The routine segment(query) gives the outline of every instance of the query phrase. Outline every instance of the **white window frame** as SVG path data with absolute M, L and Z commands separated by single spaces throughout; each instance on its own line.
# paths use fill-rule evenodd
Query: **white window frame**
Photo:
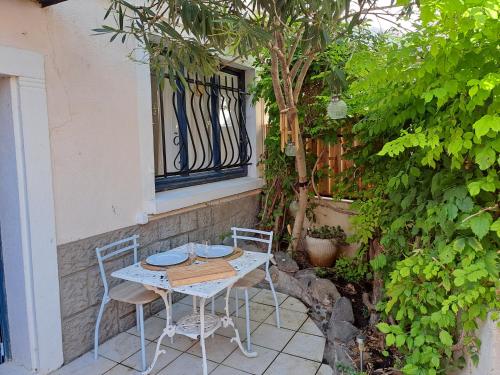
M 173 190 L 157 192 L 155 190 L 154 145 L 152 122 L 152 103 L 150 69 L 148 64 L 137 64 L 136 72 L 138 85 L 137 92 L 139 135 L 141 158 L 143 211 L 138 213 L 136 219 L 138 223 L 147 223 L 149 215 L 159 214 L 242 193 L 258 189 L 264 185 L 257 166 L 258 159 L 262 152 L 262 126 L 264 119 L 261 111 L 248 100 L 246 104 L 246 120 L 247 130 L 253 151 L 247 176 L 233 179 L 186 187 Z M 245 82 L 248 87 L 255 77 L 255 69 L 247 64 L 234 62 L 229 65 L 245 71 Z M 139 61 L 145 61 L 144 56 L 137 56 Z

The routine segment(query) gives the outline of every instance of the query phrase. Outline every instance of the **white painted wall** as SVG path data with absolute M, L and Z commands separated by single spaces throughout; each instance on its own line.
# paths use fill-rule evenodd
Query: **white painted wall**
M 102 26 L 107 0 L 71 0 L 43 9 L 36 2 L 27 0 L 0 1 L 0 45 L 34 51 L 45 56 L 45 68 L 56 215 L 57 243 L 61 244 L 135 224 L 144 214 L 157 212 L 154 195 L 151 120 L 151 104 L 148 67 L 132 62 L 127 56 L 133 46 L 123 45 L 119 42 L 109 43 L 109 37 L 94 36 L 91 29 Z M 255 123 L 255 109 L 249 109 L 249 123 Z M 255 177 L 255 167 L 250 167 L 250 175 Z
M 128 48 L 118 43 L 110 44 L 106 37 L 92 36 L 92 29 L 101 25 L 106 0 L 73 0 L 43 9 L 35 2 L 24 0 L 8 0 L 0 3 L 0 45 L 30 50 L 44 55 L 55 200 L 57 232 L 57 243 L 63 243 L 134 224 L 135 215 L 142 205 L 137 120 L 137 88 L 134 64 L 127 58 Z

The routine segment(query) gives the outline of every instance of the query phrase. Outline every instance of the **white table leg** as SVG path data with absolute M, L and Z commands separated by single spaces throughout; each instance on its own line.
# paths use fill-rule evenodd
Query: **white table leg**
M 145 285 L 146 288 L 152 290 L 159 295 L 160 295 L 164 302 L 166 307 L 166 325 L 162 333 L 157 342 L 156 348 L 153 360 L 149 367 L 145 371 L 140 374 L 143 375 L 148 375 L 153 369 L 156 363 L 159 356 L 167 352 L 161 348 L 161 343 L 165 336 L 173 337 L 175 333 L 175 327 L 171 321 L 171 309 L 172 307 L 170 303 L 170 292 L 166 290 L 156 288 Z
M 244 291 L 245 300 L 245 304 L 246 320 L 245 319 L 246 325 L 246 331 L 247 347 L 248 353 L 252 351 L 251 339 L 250 326 L 250 312 L 249 303 L 248 288 L 245 288 Z
M 227 288 L 225 309 L 226 315 L 222 319 L 223 328 L 230 326 L 234 329 L 235 333 L 235 337 L 231 338 L 231 342 L 236 342 L 239 348 L 244 355 L 251 358 L 257 357 L 258 353 L 245 350 L 241 342 L 239 332 L 234 323 L 230 315 L 229 310 L 229 303 L 231 287 Z M 247 317 L 248 319 L 248 314 Z
M 202 357 L 203 375 L 208 375 L 207 361 L 205 343 L 205 298 L 200 298 L 200 342 L 202 354 Z

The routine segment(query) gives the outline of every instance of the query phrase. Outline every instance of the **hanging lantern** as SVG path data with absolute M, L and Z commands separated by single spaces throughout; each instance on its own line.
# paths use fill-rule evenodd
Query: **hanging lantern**
M 286 146 L 285 149 L 285 155 L 293 157 L 297 156 L 296 155 L 296 147 L 294 143 L 290 141 L 289 141 Z
M 347 112 L 347 105 L 343 100 L 342 101 L 338 95 L 334 95 L 331 100 L 330 104 L 328 105 L 327 112 L 329 118 L 334 119 L 341 119 L 346 118 Z

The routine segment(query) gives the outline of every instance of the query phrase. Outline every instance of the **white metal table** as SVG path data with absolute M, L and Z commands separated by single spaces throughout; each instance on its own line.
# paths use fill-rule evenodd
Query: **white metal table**
M 166 353 L 159 348 L 164 336 L 173 337 L 176 333 L 195 339 L 199 338 L 202 352 L 203 375 L 208 375 L 205 343 L 205 339 L 213 334 L 218 328 L 231 326 L 235 332 L 235 336 L 230 340 L 237 343 L 239 348 L 246 357 L 256 357 L 258 353 L 245 350 L 241 342 L 239 333 L 229 313 L 229 297 L 232 285 L 247 274 L 265 263 L 271 257 L 266 253 L 244 251 L 243 255 L 236 259 L 228 261 L 237 272 L 236 277 L 205 282 L 179 287 L 172 287 L 167 279 L 165 271 L 152 271 L 144 269 L 139 263 L 123 268 L 112 273 L 111 276 L 122 279 L 143 284 L 146 288 L 151 289 L 161 296 L 165 303 L 166 309 L 166 325 L 157 343 L 155 353 L 152 364 L 141 374 L 146 375 L 151 372 L 160 354 Z M 172 291 L 193 296 L 194 300 L 200 298 L 199 308 L 196 312 L 196 303 L 193 303 L 193 313 L 182 318 L 176 324 L 172 320 L 172 310 L 171 295 Z M 205 313 L 205 299 L 213 297 L 226 289 L 225 315 L 221 317 L 212 313 Z M 168 251 L 187 253 L 189 243 Z

